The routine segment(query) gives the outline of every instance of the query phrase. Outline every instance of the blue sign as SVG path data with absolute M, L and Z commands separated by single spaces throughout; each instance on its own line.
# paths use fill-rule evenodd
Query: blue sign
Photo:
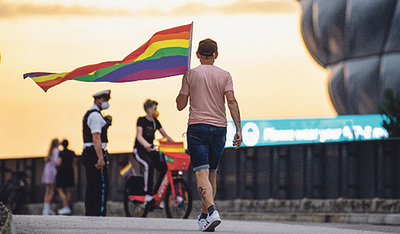
M 343 116 L 316 118 L 304 118 L 282 119 L 266 119 L 242 120 L 242 129 L 243 141 L 242 146 L 252 147 L 253 146 L 280 145 L 287 144 L 298 144 L 315 143 L 366 140 L 380 139 L 388 137 L 388 132 L 382 126 L 383 119 L 381 115 L 341 115 Z M 228 120 L 226 147 L 232 147 L 232 143 L 236 130 L 233 120 Z

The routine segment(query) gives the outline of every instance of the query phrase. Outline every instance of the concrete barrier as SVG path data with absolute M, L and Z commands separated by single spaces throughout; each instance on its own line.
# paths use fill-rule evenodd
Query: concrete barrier
M 357 223 L 362 224 L 400 225 L 400 200 L 382 199 L 332 199 L 320 200 L 316 199 L 286 200 L 269 199 L 265 200 L 244 200 L 239 199 L 235 200 L 216 201 L 216 205 L 224 219 L 271 221 L 311 222 Z M 109 201 L 107 205 L 107 216 L 115 216 L 124 217 L 123 203 L 119 202 Z M 43 204 L 29 204 L 24 206 L 25 214 L 40 215 L 43 208 Z M 195 199 L 190 217 L 196 219 L 201 210 L 201 202 Z M 74 215 L 84 215 L 84 202 L 76 202 L 73 208 Z M 155 218 L 166 218 L 164 211 L 157 208 L 154 212 L 150 212 L 148 217 Z M 62 208 L 53 204 L 53 209 Z
M 266 199 L 268 200 L 241 200 L 241 199 L 221 201 L 217 201 L 219 207 L 228 212 L 258 212 L 281 213 L 385 213 L 400 214 L 400 200 L 384 199 L 312 199 L 290 200 Z
M 0 233 L 5 234 L 9 234 L 16 233 L 14 224 L 12 214 L 5 205 L 1 202 L 0 203 Z

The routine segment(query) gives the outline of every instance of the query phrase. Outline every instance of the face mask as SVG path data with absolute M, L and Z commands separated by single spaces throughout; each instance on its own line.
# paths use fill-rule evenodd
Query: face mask
M 109 107 L 109 105 L 108 101 L 104 101 L 106 102 L 102 102 L 101 107 L 102 110 L 108 109 Z
M 160 113 L 156 110 L 157 111 L 153 112 L 152 116 L 154 117 L 152 118 L 158 118 L 159 114 Z

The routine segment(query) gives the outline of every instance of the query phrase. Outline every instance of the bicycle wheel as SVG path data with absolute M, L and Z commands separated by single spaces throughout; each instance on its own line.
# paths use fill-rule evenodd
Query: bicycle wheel
M 187 219 L 191 211 L 192 207 L 192 194 L 190 189 L 187 185 L 186 181 L 182 179 L 174 179 L 174 186 L 177 197 L 177 202 L 174 202 L 172 193 L 171 189 L 171 185 L 168 186 L 164 199 L 166 216 L 169 218 L 180 218 Z
M 129 195 L 145 195 L 143 188 L 144 181 L 143 177 L 139 176 L 132 176 L 127 179 L 127 180 L 125 184 L 124 193 L 124 200 L 123 198 L 124 209 L 125 215 L 128 217 L 146 217 L 148 212 L 149 212 L 148 208 L 144 206 L 144 203 L 139 201 L 133 201 L 129 199 Z

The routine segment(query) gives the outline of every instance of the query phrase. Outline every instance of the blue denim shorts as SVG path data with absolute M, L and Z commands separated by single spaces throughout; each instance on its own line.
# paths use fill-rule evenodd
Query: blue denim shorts
M 187 135 L 187 139 L 188 151 L 190 156 L 193 169 L 194 172 L 200 170 L 204 169 L 208 169 L 211 171 L 217 171 L 223 151 L 225 146 L 226 138 L 226 127 L 217 127 L 212 125 L 204 124 L 192 124 L 188 126 Z

